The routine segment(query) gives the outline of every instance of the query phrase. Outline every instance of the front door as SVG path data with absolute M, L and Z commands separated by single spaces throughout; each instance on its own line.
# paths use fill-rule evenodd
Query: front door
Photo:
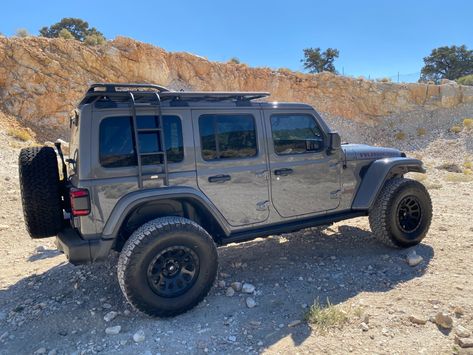
M 322 213 L 337 208 L 340 201 L 340 167 L 338 154 L 331 155 L 327 153 L 328 137 L 321 128 L 321 124 L 315 115 L 307 111 L 294 111 L 266 110 L 264 114 L 266 127 L 268 134 L 268 143 L 270 170 L 270 178 L 272 202 L 275 208 L 282 217 L 290 217 Z
M 261 110 L 249 109 L 236 110 L 193 110 L 192 114 L 196 152 L 196 165 L 199 189 L 213 202 L 231 226 L 241 226 L 261 222 L 267 219 L 269 214 L 269 189 L 267 177 L 267 163 L 262 121 Z

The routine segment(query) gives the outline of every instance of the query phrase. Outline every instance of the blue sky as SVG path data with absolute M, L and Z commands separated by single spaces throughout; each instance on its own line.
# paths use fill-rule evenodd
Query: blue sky
M 78 17 L 84 19 L 104 33 L 109 39 L 122 35 L 159 46 L 171 51 L 186 51 L 206 57 L 211 60 L 222 61 L 235 57 L 252 66 L 284 67 L 302 71 L 302 49 L 307 47 L 336 48 L 340 49 L 340 57 L 335 63 L 337 70 L 349 75 L 375 78 L 390 76 L 395 80 L 398 72 L 405 81 L 417 80 L 425 56 L 434 48 L 445 45 L 464 44 L 473 50 L 473 0 L 409 0 L 386 1 L 379 0 L 335 1 L 249 1 L 245 0 L 233 1 L 182 0 L 178 1 L 141 0 L 129 1 L 42 1 L 23 0 L 3 2 L 0 17 L 0 32 L 6 35 L 13 35 L 18 28 L 25 28 L 34 35 L 43 26 L 52 24 L 64 17 Z

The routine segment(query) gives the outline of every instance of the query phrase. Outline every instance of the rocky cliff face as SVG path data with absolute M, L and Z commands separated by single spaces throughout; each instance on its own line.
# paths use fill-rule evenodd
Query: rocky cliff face
M 72 40 L 38 38 L 12 38 L 0 37 L 0 110 L 36 128 L 47 128 L 60 133 L 65 133 L 68 114 L 82 96 L 88 85 L 94 82 L 144 82 L 161 84 L 175 89 L 210 90 L 245 90 L 268 91 L 272 93 L 270 100 L 281 101 L 297 101 L 311 103 L 320 111 L 327 114 L 369 123 L 375 122 L 378 117 L 415 110 L 421 106 L 427 110 L 452 107 L 464 103 L 473 103 L 473 87 L 458 86 L 454 84 L 438 85 L 379 83 L 362 79 L 356 79 L 325 73 L 315 75 L 296 73 L 284 70 L 276 71 L 266 68 L 250 68 L 245 65 L 210 62 L 204 58 L 186 53 L 169 53 L 160 48 L 125 38 L 119 37 L 102 46 L 91 47 Z

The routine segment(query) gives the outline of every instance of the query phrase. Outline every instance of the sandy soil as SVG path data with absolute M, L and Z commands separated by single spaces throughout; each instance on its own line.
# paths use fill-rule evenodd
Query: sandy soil
M 116 277 L 116 254 L 106 263 L 76 267 L 68 264 L 64 256 L 55 251 L 52 239 L 31 240 L 25 231 L 20 204 L 16 160 L 20 144 L 0 132 L 0 270 L 0 354 L 29 354 L 33 353 L 66 354 L 115 353 L 123 354 L 208 353 L 308 353 L 447 354 L 468 351 L 455 344 L 455 335 L 460 325 L 473 332 L 473 220 L 470 215 L 473 208 L 473 182 L 449 182 L 451 174 L 434 168 L 436 161 L 431 161 L 428 179 L 421 178 L 431 189 L 434 211 L 433 223 L 425 241 L 413 249 L 424 258 L 418 266 L 412 267 L 406 263 L 407 250 L 393 250 L 377 243 L 371 234 L 366 218 L 345 221 L 321 230 L 315 229 L 219 248 L 220 268 L 218 281 L 205 301 L 188 313 L 171 319 L 153 319 L 133 311 L 122 296 Z M 342 328 L 331 329 L 324 333 L 302 319 L 315 299 L 328 300 L 339 309 L 349 312 L 349 322 Z M 247 308 L 245 300 L 249 296 L 237 291 L 232 297 L 226 296 L 226 287 L 233 281 L 248 282 L 257 287 L 253 296 L 257 307 Z M 445 311 L 453 320 L 453 329 L 442 330 L 428 318 Z M 105 328 L 121 325 L 121 332 L 116 335 L 105 334 Z M 140 330 L 144 332 L 144 340 L 136 343 L 132 337 Z M 425 324 L 419 325 L 409 321 L 410 315 L 425 320 Z M 103 317 L 112 310 L 118 315 L 108 323 Z M 363 321 L 368 326 L 363 330 L 360 325 Z

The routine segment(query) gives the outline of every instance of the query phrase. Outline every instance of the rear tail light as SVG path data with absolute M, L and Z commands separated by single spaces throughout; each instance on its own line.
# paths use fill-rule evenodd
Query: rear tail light
M 72 216 L 84 216 L 90 214 L 90 200 L 89 193 L 87 189 L 77 188 L 71 188 L 69 192 L 71 209 Z

